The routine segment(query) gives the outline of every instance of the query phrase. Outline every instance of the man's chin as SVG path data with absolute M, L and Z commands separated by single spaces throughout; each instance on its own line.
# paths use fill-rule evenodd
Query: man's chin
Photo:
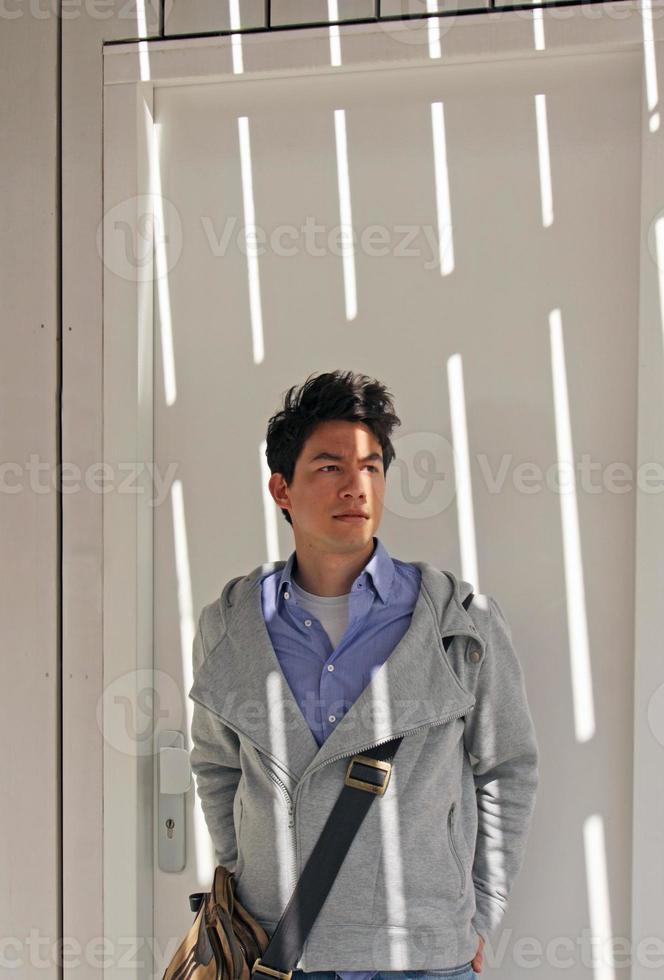
M 342 548 L 346 547 L 354 550 L 360 548 L 365 549 L 370 543 L 373 547 L 374 539 L 374 530 L 371 522 L 367 521 L 363 524 L 356 526 L 351 522 L 340 521 L 333 518 L 335 529 L 333 533 L 333 538 L 336 544 Z

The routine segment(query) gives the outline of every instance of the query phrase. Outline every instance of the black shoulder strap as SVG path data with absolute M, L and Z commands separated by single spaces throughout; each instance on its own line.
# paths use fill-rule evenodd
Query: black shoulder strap
M 389 781 L 392 761 L 403 739 L 401 735 L 352 757 L 349 762 L 343 787 L 297 882 L 281 917 L 262 956 L 253 965 L 252 976 L 269 977 L 273 980 L 288 980 L 299 958 L 308 935 L 325 901 L 348 850 L 370 806 L 377 795 L 383 795 Z M 472 591 L 462 603 L 466 611 L 473 598 Z M 453 636 L 443 637 L 444 649 L 448 648 Z

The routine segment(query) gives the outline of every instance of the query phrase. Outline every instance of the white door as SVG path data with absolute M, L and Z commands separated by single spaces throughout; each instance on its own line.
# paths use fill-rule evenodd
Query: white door
M 144 447 L 151 447 L 156 471 L 169 477 L 168 491 L 154 509 L 152 573 L 154 665 L 164 684 L 154 728 L 188 732 L 191 642 L 200 607 L 216 598 L 227 579 L 293 550 L 292 533 L 267 495 L 263 443 L 267 421 L 285 390 L 315 371 L 344 367 L 376 376 L 393 388 L 402 421 L 380 534 L 397 558 L 422 558 L 453 569 L 501 599 L 514 626 L 542 746 L 555 743 L 558 783 L 543 788 L 526 867 L 504 921 L 521 935 L 574 935 L 593 918 L 597 895 L 586 892 L 583 825 L 588 813 L 599 813 L 607 834 L 602 858 L 610 886 L 611 929 L 628 935 L 631 869 L 629 858 L 634 494 L 583 491 L 566 501 L 552 488 L 550 469 L 567 458 L 636 462 L 636 427 L 641 69 L 635 54 L 563 57 L 298 74 L 155 85 L 148 106 L 155 123 L 145 169 L 164 199 L 166 235 L 156 242 L 153 351 L 137 350 L 154 368 Z M 185 868 L 163 871 L 158 861 L 158 779 L 154 776 L 154 946 L 171 951 L 192 920 L 187 895 L 210 886 L 212 847 L 192 788 L 185 797 Z M 116 134 L 123 118 L 145 120 L 141 98 L 127 97 L 119 76 L 107 96 L 107 110 Z M 581 777 L 583 751 L 610 777 L 587 784 Z M 526 970 L 506 956 L 496 976 L 513 977 Z M 354 248 L 342 247 L 338 230 L 352 222 Z M 256 225 L 258 248 L 247 246 L 245 228 Z M 555 966 L 543 959 L 539 976 L 553 978 Z M 609 740 L 596 735 L 612 719 Z M 544 895 L 535 884 L 551 881 Z

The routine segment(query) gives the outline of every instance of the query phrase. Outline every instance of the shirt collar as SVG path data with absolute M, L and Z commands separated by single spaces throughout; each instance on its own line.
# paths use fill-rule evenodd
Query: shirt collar
M 387 604 L 393 586 L 395 575 L 395 568 L 393 560 L 379 538 L 374 534 L 374 551 L 364 567 L 354 581 L 353 585 L 359 581 L 371 583 L 384 604 Z M 290 589 L 294 564 L 296 568 L 296 551 L 292 551 L 281 573 L 277 588 L 278 606 L 283 601 L 283 592 Z

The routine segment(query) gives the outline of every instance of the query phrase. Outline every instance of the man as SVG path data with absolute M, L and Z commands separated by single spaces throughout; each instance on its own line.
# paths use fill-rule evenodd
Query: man
M 468 980 L 482 969 L 483 945 L 505 913 L 508 896 L 523 861 L 538 782 L 538 751 L 522 673 L 501 607 L 493 597 L 476 595 L 468 611 L 461 605 L 473 586 L 425 562 L 405 562 L 391 557 L 376 534 L 383 513 L 386 473 L 395 453 L 389 435 L 399 421 L 386 387 L 364 375 L 336 371 L 309 377 L 300 389 L 291 388 L 268 426 L 269 491 L 294 533 L 295 547 L 287 562 L 272 562 L 227 582 L 220 599 L 203 608 L 195 641 L 191 762 L 217 861 L 235 872 L 236 895 L 271 935 L 341 788 L 349 759 L 372 746 L 404 732 L 387 789 L 370 807 L 305 945 L 293 978 L 308 972 L 351 980 L 401 980 L 404 972 Z M 453 637 L 446 652 L 441 639 Z

